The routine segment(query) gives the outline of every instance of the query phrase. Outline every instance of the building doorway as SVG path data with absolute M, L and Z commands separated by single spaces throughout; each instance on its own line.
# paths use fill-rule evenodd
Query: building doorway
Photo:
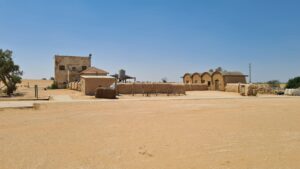
M 219 90 L 219 80 L 215 80 L 215 90 Z

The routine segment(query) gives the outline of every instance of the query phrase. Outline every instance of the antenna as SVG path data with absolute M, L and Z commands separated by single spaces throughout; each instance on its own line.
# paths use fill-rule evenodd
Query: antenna
M 252 83 L 252 76 L 251 78 L 252 74 L 252 65 L 253 64 L 249 63 L 249 83 Z

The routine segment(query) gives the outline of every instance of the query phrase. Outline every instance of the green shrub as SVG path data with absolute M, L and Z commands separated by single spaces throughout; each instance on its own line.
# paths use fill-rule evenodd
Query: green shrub
M 299 77 L 295 77 L 295 78 L 289 80 L 286 86 L 286 88 L 290 88 L 288 89 L 295 88 L 299 88 L 300 86 L 300 75 Z
M 269 87 L 276 88 L 280 87 L 280 81 L 278 80 L 273 80 L 266 82 L 269 86 Z
M 51 84 L 52 85 L 47 88 L 49 89 L 58 89 L 58 86 L 56 82 L 55 81 Z

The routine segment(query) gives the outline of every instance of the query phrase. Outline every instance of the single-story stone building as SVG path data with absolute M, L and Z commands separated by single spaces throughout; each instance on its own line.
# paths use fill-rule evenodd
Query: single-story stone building
M 227 83 L 246 83 L 246 79 L 247 75 L 242 74 L 241 72 L 233 71 L 215 71 L 213 72 L 207 72 L 199 73 L 197 72 L 192 74 L 188 73 L 185 73 L 183 77 L 183 83 L 188 84 L 198 84 L 196 83 L 206 84 L 210 90 L 217 90 L 224 91 Z

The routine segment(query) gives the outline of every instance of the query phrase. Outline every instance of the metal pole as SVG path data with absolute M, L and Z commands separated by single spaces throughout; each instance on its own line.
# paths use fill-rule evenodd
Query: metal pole
M 252 74 L 252 66 L 250 62 L 249 64 L 249 83 L 252 83 L 252 76 L 251 78 Z
M 37 100 L 38 98 L 38 87 L 39 86 L 35 85 L 35 96 Z

